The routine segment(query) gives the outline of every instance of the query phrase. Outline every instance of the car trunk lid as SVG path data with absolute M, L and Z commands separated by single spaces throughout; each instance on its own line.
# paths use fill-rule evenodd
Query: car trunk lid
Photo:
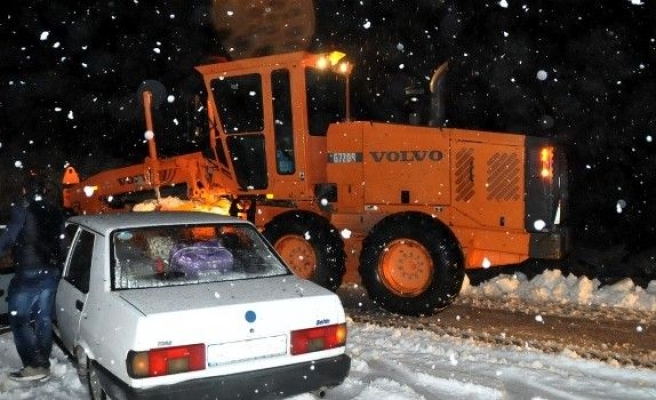
M 178 286 L 126 290 L 118 292 L 118 295 L 142 313 L 147 316 L 163 313 L 179 312 L 183 311 L 266 301 L 273 301 L 294 298 L 299 298 L 332 295 L 331 292 L 308 281 L 301 280 L 292 276 L 286 276 L 252 280 L 234 281 Z

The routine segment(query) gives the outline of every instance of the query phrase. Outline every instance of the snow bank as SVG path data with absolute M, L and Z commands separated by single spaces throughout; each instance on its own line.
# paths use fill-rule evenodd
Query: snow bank
M 560 270 L 549 270 L 529 280 L 524 273 L 518 272 L 512 275 L 501 275 L 494 278 L 477 286 L 472 286 L 468 278 L 466 278 L 461 291 L 461 296 L 495 298 L 514 298 L 535 303 L 573 304 L 588 306 L 609 306 L 644 311 L 656 312 L 656 281 L 652 281 L 646 289 L 635 285 L 631 279 L 626 279 L 611 285 L 600 287 L 600 281 L 596 279 L 592 280 L 584 276 L 578 277 L 572 275 L 564 276 Z

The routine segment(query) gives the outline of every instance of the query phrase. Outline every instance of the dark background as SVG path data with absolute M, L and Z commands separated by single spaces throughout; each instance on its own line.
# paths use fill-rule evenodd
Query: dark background
M 357 1 L 315 0 L 315 35 L 307 50 L 343 49 L 356 64 L 353 77 L 353 114 L 356 118 L 400 122 L 408 121 L 408 86 L 426 87 L 433 70 L 445 60 L 451 62 L 446 89 L 446 126 L 521 133 L 556 138 L 567 150 L 570 166 L 571 220 L 577 244 L 602 248 L 624 243 L 631 251 L 653 246 L 656 220 L 655 130 L 656 81 L 653 68 L 656 57 L 656 8 L 653 1 L 621 0 L 602 2 L 588 0 L 508 1 L 507 8 L 494 1 L 367 0 Z M 0 18 L 0 166 L 6 178 L 19 160 L 25 168 L 46 167 L 58 178 L 69 161 L 84 175 L 128 162 L 140 162 L 147 155 L 141 109 L 136 94 L 142 81 L 155 78 L 179 99 L 189 88 L 194 66 L 213 55 L 228 56 L 209 20 L 210 0 L 27 1 L 5 0 Z M 175 103 L 162 105 L 157 130 L 160 155 L 173 155 L 188 149 L 187 110 Z M 1 183 L 4 195 L 12 189 L 10 181 Z M 547 73 L 545 81 L 537 78 L 539 70 Z M 618 213 L 617 202 L 623 201 L 627 205 Z

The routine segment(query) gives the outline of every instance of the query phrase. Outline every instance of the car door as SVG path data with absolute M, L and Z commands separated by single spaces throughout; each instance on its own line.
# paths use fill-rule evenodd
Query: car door
M 73 352 L 79 333 L 80 320 L 83 314 L 84 305 L 88 296 L 95 235 L 90 231 L 80 228 L 75 237 L 71 247 L 70 254 L 63 272 L 58 288 L 56 299 L 57 327 L 62 342 L 69 351 Z M 70 225 L 66 227 L 68 236 L 70 230 L 77 229 L 77 227 Z

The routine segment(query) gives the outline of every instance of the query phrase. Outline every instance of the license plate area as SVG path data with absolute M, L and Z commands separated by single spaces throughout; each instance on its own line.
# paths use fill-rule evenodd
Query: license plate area
M 252 339 L 243 341 L 209 345 L 207 351 L 207 356 L 208 366 L 212 367 L 237 362 L 261 358 L 272 357 L 287 354 L 287 335 L 280 335 L 271 337 Z

